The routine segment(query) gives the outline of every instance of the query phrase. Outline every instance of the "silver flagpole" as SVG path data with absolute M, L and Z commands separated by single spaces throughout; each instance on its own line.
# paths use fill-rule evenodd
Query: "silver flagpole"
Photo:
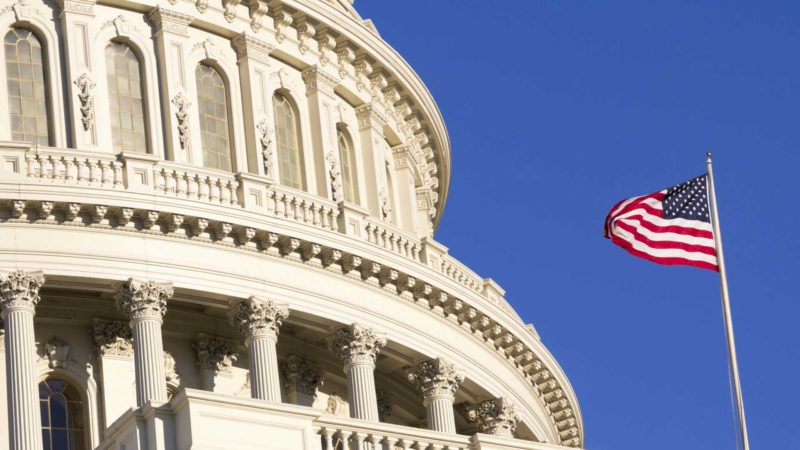
M 728 351 L 728 357 L 732 375 L 732 383 L 737 411 L 740 435 L 744 450 L 749 450 L 749 445 L 741 387 L 739 376 L 730 306 L 724 258 L 715 191 L 711 156 L 711 152 L 707 152 L 707 164 L 708 180 L 710 203 L 713 221 L 713 228 L 720 278 L 722 303 Z

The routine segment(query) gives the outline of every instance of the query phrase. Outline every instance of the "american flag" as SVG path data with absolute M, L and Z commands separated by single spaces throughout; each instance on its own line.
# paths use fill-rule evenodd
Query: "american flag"
M 708 203 L 707 175 L 705 174 L 680 184 L 651 194 L 630 198 L 622 201 L 613 207 L 606 218 L 604 236 L 633 255 L 664 265 L 686 265 L 718 271 L 716 251 Z

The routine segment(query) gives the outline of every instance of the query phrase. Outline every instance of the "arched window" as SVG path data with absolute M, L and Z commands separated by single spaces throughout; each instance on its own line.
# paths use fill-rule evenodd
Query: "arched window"
M 357 177 L 354 150 L 349 137 L 344 129 L 338 129 L 338 143 L 343 185 L 344 197 L 346 201 L 358 204 L 359 200 L 358 193 Z
M 230 132 L 227 116 L 228 111 L 226 90 L 224 82 L 217 70 L 205 64 L 199 64 L 196 69 L 196 74 L 202 150 L 203 154 L 203 165 L 206 167 L 231 171 L 231 152 L 229 132 Z
M 114 150 L 119 152 L 126 151 L 146 153 L 147 149 L 144 104 L 140 63 L 138 57 L 130 47 L 122 43 L 111 42 L 106 48 L 105 52 L 113 146 Z
M 276 143 L 278 152 L 280 183 L 287 186 L 298 189 L 305 189 L 305 183 L 303 159 L 300 145 L 299 128 L 294 107 L 286 97 L 278 92 L 273 95 L 273 106 L 275 122 Z
M 47 146 L 50 142 L 48 122 L 48 104 L 45 86 L 46 82 L 45 77 L 43 51 L 41 43 L 35 34 L 26 29 L 16 28 L 10 30 L 5 36 L 4 41 L 9 113 L 11 122 L 10 126 L 12 139 Z
M 62 379 L 50 378 L 39 383 L 39 390 L 42 432 L 45 450 L 83 450 L 87 449 L 84 421 L 85 417 L 83 398 L 79 391 L 70 383 Z

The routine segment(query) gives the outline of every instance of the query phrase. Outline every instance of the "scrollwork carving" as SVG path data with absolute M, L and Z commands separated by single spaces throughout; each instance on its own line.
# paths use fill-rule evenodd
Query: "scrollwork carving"
M 73 83 L 78 89 L 77 94 L 80 104 L 81 119 L 84 130 L 86 131 L 90 130 L 94 123 L 94 100 L 93 91 L 96 86 L 96 84 L 89 73 L 82 73 Z

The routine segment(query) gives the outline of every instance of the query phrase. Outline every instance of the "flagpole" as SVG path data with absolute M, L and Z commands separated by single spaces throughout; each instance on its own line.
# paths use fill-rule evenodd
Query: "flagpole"
M 732 381 L 737 412 L 740 436 L 744 450 L 749 450 L 749 445 L 744 408 L 738 369 L 732 319 L 731 315 L 725 265 L 723 251 L 715 191 L 711 155 L 708 151 L 706 163 L 707 167 L 710 203 L 713 221 L 713 229 L 720 279 L 723 312 L 728 352 L 728 361 L 731 369 Z

